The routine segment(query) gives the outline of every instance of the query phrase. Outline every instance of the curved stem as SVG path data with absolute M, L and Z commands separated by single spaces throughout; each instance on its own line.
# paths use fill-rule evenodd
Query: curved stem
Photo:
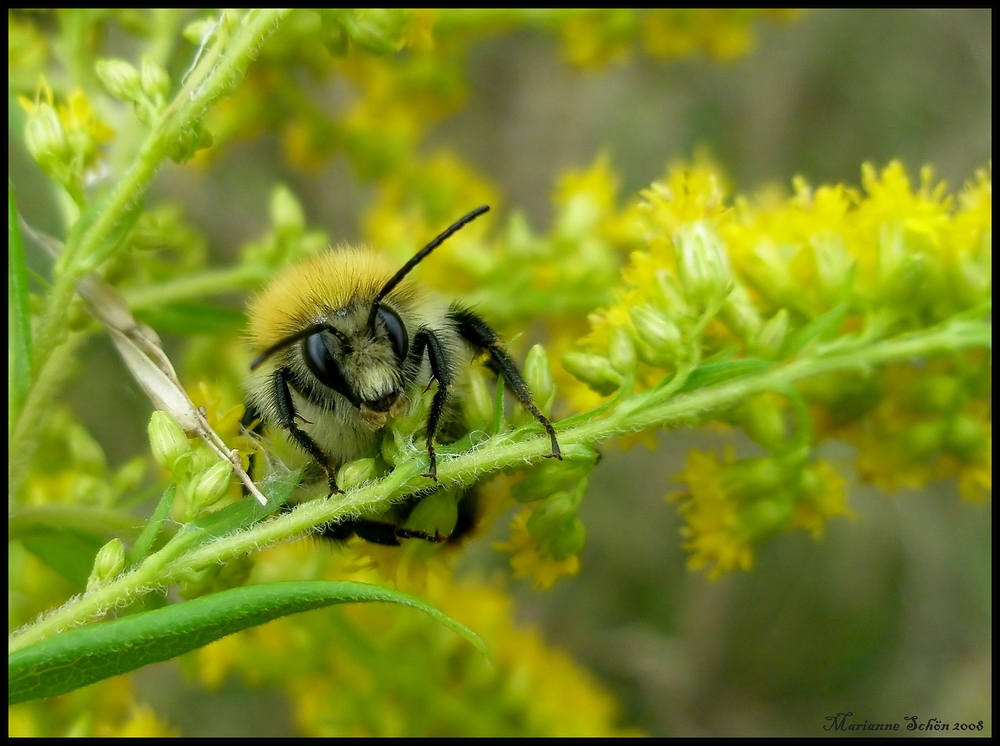
M 300 536 L 326 523 L 360 511 L 377 510 L 405 492 L 425 485 L 426 479 L 420 475 L 426 467 L 424 454 L 415 452 L 413 458 L 401 464 L 388 476 L 331 498 L 309 501 L 291 512 L 179 553 L 169 546 L 151 556 L 137 568 L 100 589 L 77 598 L 55 612 L 11 636 L 8 649 L 16 650 L 85 622 L 138 595 L 165 587 L 204 567 L 247 554 L 263 546 Z M 991 323 L 983 321 L 952 320 L 941 325 L 909 335 L 873 343 L 837 344 L 835 352 L 819 349 L 812 355 L 779 365 L 764 372 L 710 386 L 641 407 L 618 406 L 605 417 L 560 430 L 559 441 L 564 444 L 593 444 L 621 434 L 695 420 L 710 412 L 730 407 L 752 394 L 784 390 L 793 382 L 825 373 L 861 369 L 974 347 L 988 347 L 991 343 Z M 438 478 L 440 485 L 469 484 L 492 472 L 542 460 L 551 453 L 548 439 L 542 435 L 519 440 L 503 437 L 490 441 L 473 450 L 438 462 Z

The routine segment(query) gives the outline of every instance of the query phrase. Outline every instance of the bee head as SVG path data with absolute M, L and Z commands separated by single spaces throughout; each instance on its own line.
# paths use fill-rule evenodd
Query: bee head
M 327 314 L 325 318 L 282 338 L 265 349 L 251 364 L 252 371 L 274 354 L 296 343 L 300 343 L 301 357 L 309 371 L 319 383 L 340 394 L 361 411 L 362 419 L 375 427 L 383 425 L 389 414 L 396 415 L 405 405 L 404 388 L 407 365 L 410 353 L 410 334 L 400 312 L 383 302 L 411 270 L 457 230 L 489 210 L 489 206 L 481 206 L 462 217 L 417 253 L 387 281 L 383 284 L 370 302 L 355 302 Z M 420 360 L 413 360 L 413 367 L 420 366 Z

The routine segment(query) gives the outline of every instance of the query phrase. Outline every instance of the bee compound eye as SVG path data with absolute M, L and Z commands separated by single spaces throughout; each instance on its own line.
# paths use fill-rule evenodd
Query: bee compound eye
M 378 310 L 378 317 L 382 322 L 385 329 L 391 345 L 399 361 L 405 360 L 408 352 L 408 337 L 405 326 L 397 313 L 390 308 L 381 305 Z
M 352 400 L 354 400 L 340 366 L 329 346 L 325 337 L 325 332 L 317 332 L 307 337 L 304 343 L 304 358 L 309 369 L 321 383 Z

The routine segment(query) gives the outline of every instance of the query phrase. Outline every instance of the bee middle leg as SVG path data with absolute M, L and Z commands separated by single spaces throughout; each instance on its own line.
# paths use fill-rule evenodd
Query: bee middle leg
M 429 469 L 425 476 L 437 481 L 436 458 L 434 439 L 439 428 L 440 420 L 446 404 L 452 377 L 450 362 L 444 349 L 436 335 L 429 329 L 423 328 L 417 333 L 411 354 L 418 364 L 426 350 L 433 378 L 437 380 L 438 388 L 433 398 L 426 428 L 426 440 L 429 459 Z

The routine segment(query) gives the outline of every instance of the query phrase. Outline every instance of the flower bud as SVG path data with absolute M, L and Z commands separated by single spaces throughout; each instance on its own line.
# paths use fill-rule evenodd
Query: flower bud
M 703 308 L 726 292 L 733 280 L 726 249 L 722 241 L 710 223 L 705 220 L 679 228 L 674 238 L 674 244 L 677 250 L 677 263 L 682 286 L 688 298 L 697 306 Z
M 126 556 L 124 544 L 120 539 L 114 538 L 100 548 L 95 558 L 93 567 L 87 582 L 87 592 L 92 591 L 108 583 L 120 574 L 124 569 Z
M 922 460 L 931 455 L 941 447 L 944 439 L 947 424 L 941 420 L 930 420 L 917 423 L 904 431 L 900 437 L 901 445 L 909 457 L 914 460 Z
M 282 184 L 275 187 L 272 192 L 270 204 L 270 212 L 271 222 L 278 234 L 283 235 L 297 235 L 302 233 L 305 227 L 305 216 L 300 203 L 292 191 L 286 186 Z
M 736 409 L 734 415 L 736 420 L 751 439 L 765 448 L 772 450 L 778 448 L 784 442 L 786 435 L 786 427 L 784 410 L 773 397 L 765 394 L 751 397 Z
M 585 546 L 586 536 L 586 529 L 582 522 L 575 516 L 544 537 L 539 538 L 538 545 L 541 554 L 546 555 L 557 561 L 561 561 L 580 554 Z
M 144 93 L 155 102 L 162 102 L 166 97 L 169 91 L 170 81 L 166 72 L 148 55 L 143 55 L 141 66 L 141 86 Z
M 772 457 L 761 457 L 741 460 L 724 466 L 721 475 L 722 484 L 727 493 L 733 497 L 751 499 L 771 495 L 797 477 L 800 470 L 798 466 L 788 463 L 784 460 Z
M 581 480 L 587 477 L 597 462 L 598 454 L 592 447 L 581 444 L 571 444 L 563 448 L 563 461 L 549 460 L 543 461 L 529 468 L 523 479 L 512 487 L 511 495 L 520 502 L 532 502 L 546 499 L 559 492 L 567 491 Z
M 153 412 L 148 425 L 148 434 L 154 459 L 162 466 L 169 471 L 174 471 L 180 459 L 191 451 L 190 443 L 182 428 L 167 412 L 157 410 Z
M 826 232 L 812 238 L 810 242 L 813 253 L 818 284 L 821 295 L 826 302 L 833 304 L 838 302 L 848 280 L 853 262 L 846 250 L 842 236 L 831 232 Z
M 44 102 L 39 104 L 27 123 L 25 130 L 25 144 L 28 151 L 37 162 L 47 168 L 49 163 L 62 161 L 68 156 L 69 152 L 68 142 L 60 120 L 54 108 L 49 104 Z
M 99 60 L 95 66 L 95 71 L 99 80 L 105 88 L 113 97 L 123 101 L 136 102 L 143 98 L 141 75 L 133 66 L 124 60 L 116 59 Z
M 988 430 L 982 423 L 963 415 L 958 415 L 950 421 L 944 435 L 945 443 L 950 450 L 965 461 L 973 459 L 981 452 L 989 452 L 991 441 Z
M 528 352 L 524 365 L 525 379 L 535 399 L 536 404 L 541 412 L 547 416 L 550 414 L 555 395 L 555 385 L 549 360 L 545 348 L 541 345 L 534 345 Z
M 577 507 L 569 492 L 559 492 L 546 499 L 540 506 L 533 511 L 526 524 L 529 532 L 533 536 L 540 538 L 553 534 L 558 531 L 560 527 L 572 520 L 576 515 Z
M 470 431 L 481 430 L 491 424 L 493 416 L 493 400 L 494 396 L 488 384 L 486 376 L 481 368 L 474 366 L 469 369 L 466 374 L 467 391 L 461 401 L 463 422 Z
M 207 508 L 213 505 L 227 493 L 232 475 L 232 466 L 229 462 L 218 461 L 193 480 L 190 489 L 190 506 L 195 511 Z
M 614 327 L 611 331 L 608 352 L 609 361 L 614 368 L 624 376 L 634 372 L 638 364 L 638 359 L 634 342 L 626 328 L 620 327 Z
M 183 37 L 192 44 L 197 46 L 207 42 L 210 35 L 214 33 L 217 27 L 216 21 L 212 19 L 202 19 L 191 23 L 186 26 L 182 33 Z
M 795 499 L 795 493 L 789 489 L 771 493 L 756 500 L 741 512 L 740 519 L 742 526 L 742 532 L 751 543 L 757 543 L 786 527 L 793 514 Z
M 786 338 L 789 327 L 789 314 L 787 309 L 782 308 L 762 326 L 755 342 L 756 353 L 765 359 L 773 359 L 777 357 L 781 350 Z
M 440 490 L 421 499 L 410 514 L 403 528 L 424 532 L 431 536 L 447 537 L 453 532 L 458 520 L 457 492 L 453 490 Z
M 629 308 L 629 314 L 640 341 L 639 351 L 646 362 L 657 366 L 671 363 L 683 355 L 684 349 L 681 333 L 674 322 L 659 312 L 644 306 Z
M 607 358 L 598 355 L 576 352 L 567 352 L 561 358 L 564 368 L 575 377 L 587 384 L 590 388 L 602 395 L 608 395 L 619 389 L 622 383 L 622 377 L 611 365 Z
M 362 458 L 344 464 L 339 470 L 337 476 L 337 486 L 342 490 L 349 490 L 363 483 L 373 477 L 375 473 L 375 462 L 374 458 Z
M 730 330 L 739 338 L 747 342 L 752 342 L 756 337 L 763 323 L 759 312 L 753 304 L 745 287 L 741 284 L 737 283 L 724 302 L 720 311 L 720 315 Z

